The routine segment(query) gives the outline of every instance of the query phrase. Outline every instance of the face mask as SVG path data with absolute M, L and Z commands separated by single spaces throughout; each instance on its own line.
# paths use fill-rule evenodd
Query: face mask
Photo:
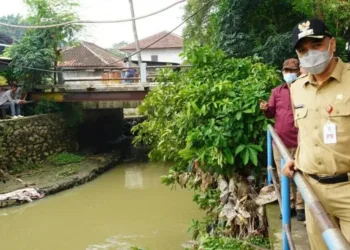
M 327 51 L 309 50 L 302 58 L 298 58 L 300 59 L 301 66 L 307 71 L 313 75 L 321 74 L 321 73 L 325 71 L 329 63 L 333 56 L 333 54 L 331 55 L 329 51 L 331 42 L 329 42 L 329 46 Z
M 297 74 L 295 73 L 285 73 L 287 74 L 283 74 L 283 78 L 286 83 L 290 84 L 294 82 L 297 78 Z

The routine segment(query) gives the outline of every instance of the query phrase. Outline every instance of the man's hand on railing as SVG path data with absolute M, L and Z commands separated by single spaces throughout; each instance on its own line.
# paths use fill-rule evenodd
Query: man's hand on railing
M 297 169 L 295 165 L 295 164 L 294 160 L 291 160 L 287 161 L 282 171 L 283 173 L 283 175 L 288 176 L 286 177 L 292 178 L 294 174 L 294 173 Z

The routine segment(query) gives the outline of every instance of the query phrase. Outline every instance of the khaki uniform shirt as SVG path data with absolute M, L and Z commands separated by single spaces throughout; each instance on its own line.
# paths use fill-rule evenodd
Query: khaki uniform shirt
M 312 75 L 303 76 L 291 85 L 291 97 L 294 108 L 294 117 L 296 126 L 299 128 L 299 143 L 296 155 L 296 166 L 302 171 L 309 174 L 328 175 L 335 175 L 350 172 L 350 64 L 344 64 L 339 58 L 336 66 L 331 75 L 329 80 L 318 87 Z M 337 144 L 325 144 L 323 137 L 323 129 L 328 120 L 336 125 L 337 140 Z M 330 115 L 326 110 L 329 105 L 333 106 L 333 110 Z

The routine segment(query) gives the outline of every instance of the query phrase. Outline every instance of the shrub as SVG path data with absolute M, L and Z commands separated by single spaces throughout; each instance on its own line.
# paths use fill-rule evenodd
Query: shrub
M 74 163 L 78 163 L 82 162 L 85 158 L 86 157 L 75 154 L 64 152 L 57 155 L 52 156 L 48 157 L 48 161 L 55 165 L 66 165 Z
M 262 152 L 265 144 L 267 122 L 261 113 L 259 106 L 259 99 L 268 99 L 271 89 L 280 82 L 276 70 L 271 66 L 261 63 L 260 58 L 246 58 L 240 59 L 227 57 L 223 52 L 204 46 L 193 45 L 186 48 L 184 54 L 192 68 L 178 72 L 166 70 L 160 71 L 162 81 L 159 86 L 148 94 L 143 103 L 139 108 L 140 113 L 147 116 L 148 119 L 132 128 L 135 135 L 134 143 L 143 143 L 151 146 L 152 150 L 149 155 L 152 160 L 168 161 L 174 163 L 167 176 L 162 177 L 162 182 L 168 185 L 178 183 L 183 187 L 189 187 L 196 190 L 194 200 L 200 208 L 207 211 L 204 225 L 196 223 L 192 225 L 194 239 L 203 234 L 207 228 L 212 228 L 216 235 L 232 236 L 243 238 L 265 233 L 267 225 L 259 208 L 253 200 L 256 195 L 256 191 L 247 181 L 247 176 L 253 174 L 260 178 L 260 169 L 264 166 L 265 158 Z M 225 239 L 216 243 L 209 239 L 207 249 L 217 249 L 213 246 L 218 243 L 221 249 L 238 249 L 242 244 Z M 225 192 L 225 186 L 229 191 Z
M 65 166 L 62 171 L 58 172 L 56 175 L 57 178 L 62 178 L 77 174 L 79 169 L 79 166 L 75 165 L 68 165 L 70 166 Z
M 154 147 L 149 156 L 154 160 L 172 161 L 181 165 L 186 170 L 187 164 L 196 160 L 200 162 L 202 168 L 219 173 L 237 171 L 252 167 L 258 168 L 260 162 L 258 156 L 263 150 L 267 122 L 261 114 L 258 104 L 260 99 L 267 99 L 272 88 L 278 84 L 279 79 L 274 68 L 260 62 L 258 58 L 235 59 L 226 57 L 221 51 L 216 51 L 206 47 L 192 46 L 184 53 L 192 67 L 187 71 L 167 73 L 162 76 L 163 83 L 148 95 L 139 109 L 140 113 L 146 115 L 148 119 L 134 127 L 133 131 L 137 134 L 134 143 L 142 142 Z

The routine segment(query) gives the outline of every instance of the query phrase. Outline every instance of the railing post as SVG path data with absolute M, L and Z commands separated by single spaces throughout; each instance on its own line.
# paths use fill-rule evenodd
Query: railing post
M 140 68 L 140 84 L 146 84 L 147 82 L 147 63 L 141 63 Z
M 289 182 L 290 182 L 289 178 L 281 174 L 281 179 L 282 207 L 282 218 L 283 238 L 283 250 L 287 250 L 291 249 L 289 247 L 287 235 L 285 228 L 288 227 L 290 228 L 291 224 L 290 209 L 290 186 Z M 285 163 L 283 157 L 281 157 L 281 173 Z
M 271 134 L 269 130 L 267 130 L 267 166 L 268 168 L 273 166 L 272 159 L 272 138 Z M 268 185 L 272 184 L 272 177 L 270 171 L 267 171 L 267 183 Z

